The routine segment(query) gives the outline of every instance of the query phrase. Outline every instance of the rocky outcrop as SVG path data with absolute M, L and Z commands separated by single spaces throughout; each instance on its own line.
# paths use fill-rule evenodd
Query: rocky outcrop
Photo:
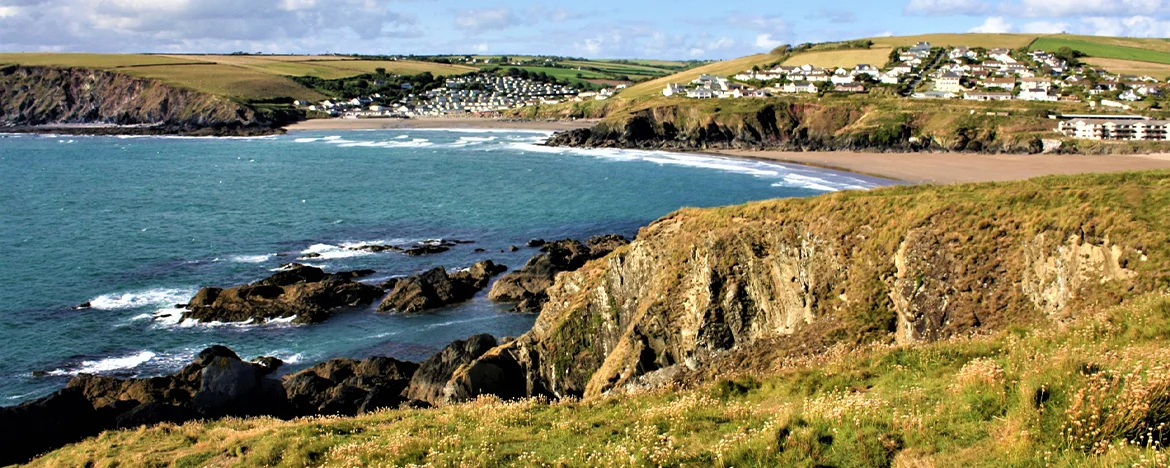
M 385 357 L 373 357 L 360 361 L 349 359 L 333 359 L 284 378 L 284 386 L 288 400 L 296 416 L 323 415 L 342 415 L 351 416 L 387 408 L 396 408 L 407 400 L 402 395 L 418 368 L 418 364 L 400 361 Z
M 0 430 L 4 431 L 0 441 L 0 464 L 20 463 L 48 450 L 95 435 L 104 430 L 133 428 L 166 422 L 179 423 L 201 418 L 238 417 L 269 415 L 283 417 L 288 411 L 283 386 L 272 375 L 280 365 L 279 359 L 267 358 L 254 363 L 244 362 L 232 351 L 221 346 L 214 346 L 198 354 L 192 363 L 175 375 L 142 379 L 121 380 L 110 377 L 82 375 L 71 380 L 66 388 L 47 397 L 14 407 L 0 408 Z
M 450 400 L 466 400 L 485 393 L 498 395 L 595 396 L 626 386 L 645 374 L 681 367 L 700 368 L 724 357 L 754 349 L 819 349 L 836 344 L 881 342 L 918 343 L 1069 315 L 1072 311 L 1112 304 L 1155 288 L 1162 274 L 1144 248 L 1168 241 L 1160 220 L 1144 215 L 1146 200 L 1133 194 L 1170 194 L 1170 174 L 1124 175 L 1125 188 L 1109 177 L 1077 179 L 1075 184 L 1063 178 L 998 185 L 899 188 L 833 194 L 811 199 L 774 201 L 710 210 L 685 209 L 642 230 L 635 243 L 574 272 L 559 274 L 532 332 L 490 351 L 452 375 L 444 394 Z M 769 366 L 750 356 L 737 360 L 745 365 Z
M 546 291 L 553 285 L 558 274 L 579 269 L 589 261 L 603 257 L 618 248 L 629 243 L 624 237 L 615 235 L 593 237 L 586 244 L 570 239 L 547 243 L 540 242 L 542 252 L 528 261 L 524 267 L 504 276 L 494 284 L 489 294 L 491 300 L 499 302 L 517 302 L 516 310 L 524 312 L 537 312 L 547 300 Z
M 497 345 L 497 340 L 490 335 L 477 335 L 465 340 L 455 341 L 446 347 L 434 356 L 422 363 L 412 378 L 404 394 L 407 399 L 422 401 L 432 405 L 441 405 L 451 400 L 447 389 L 448 383 L 460 368 L 469 365 Z
M 760 149 L 792 151 L 940 151 L 1038 153 L 1047 150 L 1041 138 L 1018 134 L 1020 128 L 1051 129 L 1042 117 L 1024 115 L 1012 116 L 1016 122 L 1013 129 L 1000 131 L 1002 122 L 981 114 L 972 114 L 956 121 L 949 119 L 933 125 L 924 125 L 934 117 L 935 108 L 927 108 L 925 103 L 910 103 L 916 107 L 897 114 L 878 106 L 864 106 L 848 100 L 815 102 L 803 100 L 780 102 L 773 100 L 740 101 L 734 111 L 725 110 L 716 102 L 692 102 L 685 105 L 674 104 L 632 109 L 612 114 L 591 128 L 571 130 L 554 135 L 547 144 L 551 146 L 632 148 L 656 150 Z M 923 127 L 944 127 L 943 132 L 936 129 Z
M 262 114 L 248 107 L 225 98 L 187 89 L 178 88 L 156 81 L 108 71 L 49 67 L 1 66 L 0 71 L 0 128 L 16 130 L 46 125 L 102 124 L 122 127 L 86 128 L 87 132 L 102 133 L 182 134 L 197 135 L 246 135 L 271 133 L 300 117 L 295 115 Z
M 227 289 L 213 288 L 203 288 L 187 305 L 182 319 L 203 322 L 257 322 L 294 317 L 294 323 L 319 323 L 330 317 L 335 310 L 347 307 L 356 307 L 370 304 L 384 294 L 380 288 L 353 281 L 355 277 L 362 276 L 365 272 L 347 272 L 328 274 L 318 268 L 293 264 L 289 269 L 252 284 Z
M 383 288 L 391 291 L 378 308 L 378 312 L 395 312 L 407 314 L 419 313 L 469 300 L 477 293 L 486 287 L 492 277 L 507 270 L 507 266 L 497 265 L 491 261 L 484 261 L 474 265 L 469 269 L 450 274 L 442 267 L 437 267 L 424 273 L 405 278 L 393 279 L 384 284 Z

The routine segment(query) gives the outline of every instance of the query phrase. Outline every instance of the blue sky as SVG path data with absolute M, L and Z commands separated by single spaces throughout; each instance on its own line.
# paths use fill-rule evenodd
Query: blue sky
M 443 53 L 542 54 L 611 58 L 725 59 L 765 51 L 784 43 L 816 42 L 873 36 L 949 32 L 1069 32 L 1083 34 L 1170 37 L 1170 0 L 848 0 L 829 2 L 786 1 L 602 0 L 567 2 L 517 0 L 0 0 L 0 51 L 175 52 L 211 52 L 432 54 Z

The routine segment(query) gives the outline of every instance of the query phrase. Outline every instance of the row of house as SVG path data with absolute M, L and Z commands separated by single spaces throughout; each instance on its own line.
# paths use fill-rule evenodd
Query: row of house
M 1107 118 L 1078 118 L 1062 121 L 1058 124 L 1057 131 L 1066 136 L 1080 139 L 1103 140 L 1150 141 L 1170 141 L 1170 121 L 1164 120 Z
M 568 86 L 538 82 L 517 77 L 481 74 L 468 77 L 462 77 L 446 80 L 443 87 L 420 94 L 410 94 L 405 98 L 393 103 L 386 103 L 380 94 L 346 100 L 327 100 L 305 107 L 311 111 L 322 112 L 333 116 L 353 118 L 440 116 L 455 114 L 490 114 L 513 108 L 535 105 L 548 105 L 582 99 L 583 94 Z M 591 94 L 589 98 L 604 99 L 612 95 L 615 90 L 609 90 Z

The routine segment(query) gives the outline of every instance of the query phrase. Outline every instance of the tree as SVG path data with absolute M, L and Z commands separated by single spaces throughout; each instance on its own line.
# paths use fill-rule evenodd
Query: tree
M 385 76 L 386 74 L 386 69 L 381 67 L 379 67 L 375 69 L 375 73 L 379 76 Z

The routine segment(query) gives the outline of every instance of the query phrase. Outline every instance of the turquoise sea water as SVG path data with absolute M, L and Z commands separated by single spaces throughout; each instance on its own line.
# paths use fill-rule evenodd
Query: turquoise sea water
M 0 241 L 5 249 L 0 275 L 0 404 L 8 405 L 49 393 L 80 372 L 139 377 L 174 372 L 211 343 L 230 346 L 246 358 L 272 354 L 289 362 L 286 371 L 334 357 L 361 357 L 378 354 L 420 361 L 453 340 L 483 332 L 512 337 L 528 330 L 536 317 L 512 313 L 482 297 L 426 316 L 404 317 L 374 313 L 373 307 L 340 313 L 325 324 L 308 326 L 282 324 L 193 326 L 162 317 L 176 304 L 185 303 L 201 286 L 231 286 L 254 281 L 306 253 L 321 253 L 323 257 L 305 262 L 333 271 L 369 268 L 379 271 L 370 282 L 440 266 L 457 269 L 487 258 L 517 268 L 536 251 L 500 252 L 533 238 L 582 238 L 610 232 L 633 236 L 638 228 L 680 207 L 725 205 L 760 199 L 817 195 L 829 190 L 872 187 L 884 181 L 817 169 L 689 155 L 617 150 L 556 149 L 539 146 L 547 132 L 400 130 L 300 133 L 257 139 L 142 138 L 0 135 Z M 341 247 L 361 243 L 405 243 L 436 238 L 476 240 L 437 256 L 413 258 L 398 254 L 360 254 Z M 91 309 L 75 310 L 72 306 L 89 301 Z

